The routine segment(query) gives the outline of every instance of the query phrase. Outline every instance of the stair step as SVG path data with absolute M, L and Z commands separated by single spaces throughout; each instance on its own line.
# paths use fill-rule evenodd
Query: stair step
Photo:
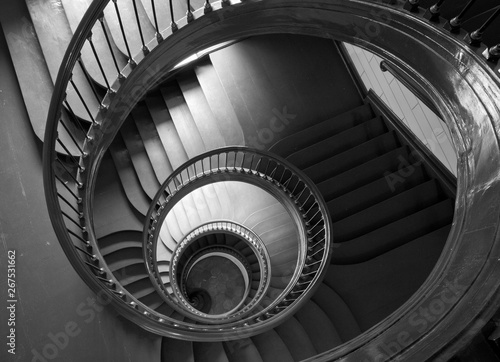
M 150 295 L 158 295 L 149 278 L 139 280 L 135 282 L 128 285 L 127 287 L 127 291 L 131 293 L 135 298 L 140 299 L 145 299 Z
M 348 150 L 386 132 L 386 128 L 381 118 L 377 117 L 330 137 L 316 143 L 292 154 L 286 159 L 299 168 L 304 168 L 310 165 L 318 163 L 331 156 Z
M 359 263 L 370 259 L 387 252 L 404 244 L 409 241 L 420 237 L 444 226 L 450 223 L 453 217 L 453 202 L 447 199 L 418 212 L 375 230 L 348 242 L 338 244 L 332 257 L 332 264 L 342 264 Z
M 53 83 L 38 40 L 25 3 L 22 1 L 15 1 L 10 4 L 10 19 L 3 19 L 2 26 L 19 84 L 34 133 L 40 140 L 44 140 L 44 135 L 48 111 L 53 91 Z
M 140 182 L 134 168 L 130 155 L 127 150 L 120 134 L 117 134 L 110 146 L 109 151 L 112 157 L 120 178 L 120 180 L 130 203 L 137 211 L 143 215 L 146 215 L 150 205 L 150 200 L 141 187 Z
M 437 202 L 442 197 L 438 189 L 437 183 L 433 179 L 426 182 L 376 204 L 348 217 L 338 221 L 333 224 L 334 238 L 337 243 L 346 241 L 357 237 L 395 221 L 408 216 Z
M 139 299 L 140 301 L 141 302 L 150 308 L 154 310 L 159 307 L 164 303 L 163 299 L 156 293 L 151 293 Z
M 113 253 L 106 256 L 106 259 L 109 269 L 113 272 L 117 271 L 123 268 L 128 267 L 134 264 L 144 264 L 142 254 L 142 250 L 137 248 L 121 248 L 121 249 Z
M 145 101 L 149 110 L 162 144 L 173 170 L 176 169 L 188 160 L 188 156 L 185 150 L 178 133 L 172 121 L 172 119 L 162 95 L 157 92 L 152 92 L 146 97 Z
M 332 288 L 339 294 L 349 307 L 360 327 L 361 331 L 365 331 L 385 318 L 409 299 L 424 282 L 435 265 L 443 250 L 450 228 L 450 224 L 446 224 L 439 228 L 414 239 L 409 238 L 405 244 L 372 259 L 349 265 L 330 265 L 323 282 Z M 333 252 L 334 258 L 338 249 Z M 440 214 L 435 213 L 432 217 Z
M 161 185 L 173 171 L 172 167 L 166 153 L 154 123 L 147 107 L 144 103 L 140 102 L 134 108 L 131 113 L 131 117 L 134 119 L 136 126 L 141 138 L 148 157 L 153 168 L 157 179 Z
M 105 256 L 114 252 L 122 248 L 133 247 L 142 248 L 142 233 L 135 231 L 122 231 L 100 238 L 98 241 L 99 248 L 101 255 Z
M 93 213 L 94 227 L 95 232 L 98 239 L 108 235 L 123 231 L 136 231 L 142 233 L 143 225 L 143 217 L 132 208 L 122 187 L 119 176 L 114 163 L 108 151 L 102 159 L 100 170 L 97 176 L 94 195 Z
M 134 264 L 131 264 L 120 269 L 114 272 L 113 274 L 124 287 L 128 286 L 127 285 L 142 279 L 149 278 L 145 267 L 143 263 L 138 263 Z
M 398 147 L 395 133 L 393 131 L 386 133 L 349 150 L 336 155 L 307 168 L 303 170 L 315 183 L 319 183 L 348 170 L 367 162 L 392 150 Z
M 271 151 L 283 157 L 287 157 L 293 153 L 299 151 L 308 145 L 312 145 L 349 129 L 363 123 L 373 117 L 373 113 L 369 104 L 364 104 L 352 110 L 322 122 L 316 124 L 289 136 L 279 141 L 270 148 Z
M 122 0 L 115 3 L 117 5 L 125 34 L 126 42 L 123 37 L 118 19 L 118 15 L 113 4 L 108 5 L 104 10 L 105 19 L 110 31 L 111 36 L 118 49 L 122 52 L 122 54 L 128 57 L 127 45 L 133 58 L 142 50 L 142 44 L 133 3 L 135 2 L 143 36 L 146 44 L 150 41 L 155 38 L 155 30 L 148 17 L 141 1 L 127 0 Z
M 96 51 L 99 56 L 99 60 L 103 69 L 109 84 L 112 85 L 117 78 L 118 72 L 115 65 L 103 30 L 100 24 L 98 24 L 92 28 L 92 42 Z M 75 33 L 80 21 L 92 2 L 91 0 L 62 0 L 62 5 L 72 32 Z M 82 49 L 81 54 L 82 60 L 88 73 L 93 80 L 102 87 L 106 87 L 106 83 L 98 64 L 90 44 L 86 42 Z M 120 71 L 127 65 L 127 59 L 118 49 L 109 35 L 111 46 Z M 104 28 L 108 29 L 107 24 Z
M 160 233 L 156 247 L 156 252 L 155 250 L 157 261 L 158 262 L 169 262 L 171 258 L 172 254 L 172 251 L 168 249 L 164 240 L 161 233 Z
M 193 71 L 188 73 L 185 72 L 177 77 L 178 84 L 182 92 L 183 96 L 202 139 L 207 151 L 218 148 L 223 147 L 227 145 L 221 133 L 217 120 L 213 114 L 209 104 Z
M 195 72 L 201 88 L 214 117 L 219 125 L 219 128 L 226 145 L 245 145 L 244 135 L 242 129 L 235 112 L 216 72 L 210 61 L 205 61 L 195 66 Z
M 415 164 L 392 173 L 387 174 L 383 177 L 344 194 L 332 200 L 327 203 L 330 214 L 333 221 L 338 221 L 384 200 L 399 193 L 409 189 L 425 181 L 425 174 L 421 166 L 415 163 Z M 393 183 L 388 181 L 392 177 L 401 182 Z M 406 177 L 400 176 L 405 175 Z
M 195 358 L 193 359 L 197 362 L 230 362 L 226 353 L 222 342 L 213 342 L 209 343 L 193 343 L 194 354 Z
M 272 330 L 262 333 L 251 338 L 255 345 L 263 361 L 277 361 L 277 356 L 279 356 L 279 360 L 284 362 L 287 361 L 293 361 L 293 358 L 288 349 L 281 338 L 274 330 Z
M 171 252 L 173 252 L 177 246 L 177 242 L 174 240 L 170 234 L 169 229 L 170 225 L 168 225 L 164 222 L 161 226 L 160 233 L 161 238 L 163 243 L 167 249 Z
M 163 96 L 172 120 L 178 133 L 180 139 L 189 158 L 192 158 L 203 153 L 207 150 L 200 133 L 198 129 L 188 106 L 178 85 L 173 83 L 171 83 L 161 87 L 161 92 Z
M 40 44 L 44 59 L 47 65 L 53 84 L 55 84 L 58 72 L 67 48 L 73 35 L 61 4 L 60 2 L 50 2 L 39 0 L 27 0 L 28 9 Z M 77 65 L 73 70 L 72 78 L 93 116 L 97 114 L 99 103 L 96 99 L 90 85 L 87 81 L 81 67 Z M 75 114 L 80 118 L 90 122 L 90 117 L 71 84 L 68 89 L 66 99 L 70 105 Z M 32 74 L 31 70 L 28 74 Z
M 150 199 L 153 199 L 160 187 L 160 184 L 157 179 L 153 168 L 145 149 L 143 141 L 133 120 L 129 116 L 120 129 L 120 133 L 122 137 L 139 180 L 143 190 L 147 194 Z
M 164 339 L 162 345 L 162 356 L 168 356 L 168 361 L 177 362 L 195 362 L 193 350 L 193 342 L 189 341 L 180 340 L 174 339 Z
M 394 172 L 401 164 L 401 160 L 406 160 L 408 157 L 408 151 L 406 147 L 399 147 L 382 155 L 331 178 L 317 184 L 319 190 L 326 201 L 327 201 L 351 191 L 384 176 L 385 172 Z

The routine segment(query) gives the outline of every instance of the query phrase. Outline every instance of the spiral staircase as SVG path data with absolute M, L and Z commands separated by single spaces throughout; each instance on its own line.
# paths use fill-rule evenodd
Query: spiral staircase
M 52 223 L 67 256 L 83 280 L 121 314 L 149 332 L 162 336 L 161 361 L 210 361 L 381 360 L 401 358 L 412 360 L 447 358 L 457 353 L 498 309 L 498 235 L 498 156 L 498 47 L 481 44 L 484 29 L 467 35 L 460 27 L 465 11 L 448 23 L 438 16 L 455 10 L 440 6 L 419 8 L 419 2 L 315 1 L 305 3 L 289 1 L 196 2 L 63 1 L 64 11 L 54 18 L 54 23 L 64 24 L 69 45 L 56 80 L 54 66 L 46 63 L 55 82 L 44 139 L 44 183 Z M 277 46 L 289 38 L 301 45 L 316 42 L 303 35 L 353 42 L 387 58 L 423 89 L 451 128 L 459 157 L 459 172 L 457 180 L 402 127 L 392 112 L 372 93 L 341 91 L 354 97 L 341 99 L 338 108 L 320 106 L 287 128 L 296 115 L 263 102 L 275 75 L 256 77 L 250 86 L 236 76 L 246 65 L 235 65 L 259 46 Z M 273 141 L 256 143 L 252 137 L 270 123 L 252 111 L 270 106 L 275 115 L 271 123 Z M 39 35 L 46 59 L 56 59 L 49 44 Z M 32 19 L 48 10 L 31 2 Z M 359 31 L 375 24 L 379 33 L 375 38 Z M 285 91 L 283 98 L 292 104 L 300 101 Z M 338 52 L 331 56 L 349 72 Z M 440 309 L 427 319 L 421 308 L 435 310 Z M 256 89 L 265 96 L 251 98 Z M 278 118 L 284 127 L 272 128 Z M 296 94 L 307 96 L 307 87 Z M 88 9 L 80 23 L 81 9 Z

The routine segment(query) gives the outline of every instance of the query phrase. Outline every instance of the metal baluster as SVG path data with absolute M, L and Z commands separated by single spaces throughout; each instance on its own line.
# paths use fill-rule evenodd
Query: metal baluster
M 142 45 L 142 49 L 145 56 L 146 55 L 149 53 L 149 50 L 146 45 L 144 39 L 142 28 L 137 8 L 136 0 L 132 0 L 135 15 L 138 28 L 141 41 Z
M 66 182 L 62 180 L 61 179 L 58 175 L 55 175 L 55 177 L 70 193 L 77 201 L 77 203 L 81 203 L 82 202 L 82 198 L 81 198 L 74 193 L 68 186 Z
M 67 228 L 65 229 L 69 232 L 68 233 L 72 235 L 87 245 L 89 245 L 89 244 L 88 240 L 83 239 L 82 237 L 78 235 L 74 232 L 71 230 Z
M 85 169 L 85 168 L 81 166 L 76 158 L 72 155 L 68 149 L 64 144 L 59 138 L 56 138 L 56 140 L 61 146 L 65 151 L 75 165 L 83 172 Z
M 476 0 L 470 0 L 465 6 L 462 10 L 459 15 L 455 17 L 445 24 L 444 28 L 449 31 L 453 33 L 459 33 L 461 26 L 463 22 L 463 19 L 468 10 L 470 9 Z
M 120 13 L 117 3 L 117 0 L 112 0 L 114 4 L 115 10 L 119 23 L 119 24 L 124 41 L 129 59 L 129 61 L 131 64 L 135 64 L 132 57 L 127 39 L 124 29 L 123 24 Z
M 102 274 L 104 273 L 104 269 L 102 268 L 100 268 L 92 264 L 85 261 L 84 262 L 84 263 L 100 272 Z
M 191 8 L 191 4 L 190 0 L 186 0 L 187 2 L 187 11 L 186 15 L 188 23 L 192 22 L 194 19 L 193 12 L 192 14 Z
M 70 208 L 78 214 L 80 218 L 83 218 L 83 213 L 78 210 L 62 195 L 58 192 L 57 193 L 58 197 L 64 201 Z
M 94 260 L 94 261 L 98 259 L 97 258 L 96 255 L 92 254 L 76 245 L 74 245 L 75 248 L 88 256 Z
M 440 16 L 440 10 L 445 0 L 439 0 L 436 4 L 432 5 L 429 9 L 428 8 L 424 14 L 424 17 L 430 21 L 435 22 L 439 22 Z
M 75 182 L 79 188 L 82 188 L 83 186 L 83 184 L 76 179 L 70 171 L 69 173 L 69 171 L 59 158 L 56 158 L 56 160 L 64 169 L 71 177 Z
M 205 1 L 204 10 L 204 14 L 210 13 L 213 10 L 209 0 L 207 0 Z
M 80 66 L 81 70 L 90 86 L 93 93 L 96 99 L 98 104 L 100 104 L 102 99 L 101 98 L 98 94 L 93 81 L 90 78 L 84 67 L 83 62 L 80 55 L 79 59 L 78 57 L 78 62 Z
M 154 22 L 156 33 L 156 37 L 159 44 L 163 39 L 162 35 L 160 34 L 156 11 L 155 0 L 151 0 L 151 4 L 153 13 Z
M 118 76 L 122 76 L 122 74 L 119 68 L 116 57 L 113 50 L 109 36 L 104 23 L 104 15 L 102 15 L 99 17 L 99 21 L 101 24 L 102 29 L 105 36 L 106 41 L 109 49 L 112 56 L 113 62 L 117 71 Z
M 88 114 L 91 119 L 91 121 L 94 126 L 98 126 L 98 124 L 95 120 L 93 115 L 92 114 L 85 101 L 80 92 L 76 86 L 72 79 L 70 79 L 70 83 L 71 83 L 74 89 L 82 103 Z
M 106 85 L 107 89 L 110 90 L 111 90 L 111 88 L 108 80 L 101 62 L 96 50 L 94 44 L 92 40 L 92 32 L 90 32 L 88 38 L 87 36 L 87 40 L 89 43 L 97 63 Z
M 496 10 L 493 13 L 480 28 L 467 35 L 465 39 L 470 45 L 475 46 L 479 46 L 481 43 L 483 38 L 483 34 L 500 13 L 500 6 L 497 6 Z
M 72 133 L 61 119 L 59 123 L 60 123 L 63 127 L 66 131 L 68 135 L 69 135 L 73 142 L 76 146 L 80 152 L 83 157 L 87 156 L 86 155 L 86 154 L 80 146 L 79 144 L 74 137 Z
M 173 0 L 169 0 L 169 5 L 171 18 L 171 22 L 170 26 L 173 33 L 174 32 L 178 30 L 178 27 L 175 21 L 175 19 L 173 9 Z
M 494 46 L 487 49 L 483 52 L 483 56 L 489 61 L 496 63 L 500 58 L 500 44 L 498 44 Z
M 75 122 L 78 126 L 79 128 L 82 132 L 86 139 L 91 139 L 90 135 L 89 137 L 88 135 L 86 129 L 85 131 L 78 117 L 76 116 L 71 107 L 67 101 L 68 100 L 64 100 L 64 103 L 70 114 L 73 118 Z
M 418 0 L 407 0 L 404 6 L 404 9 L 409 11 L 413 13 L 418 13 L 419 11 L 419 5 L 420 1 Z
M 81 225 L 66 213 L 63 211 L 61 211 L 62 215 L 64 216 L 70 221 L 84 232 L 86 232 L 86 228 L 81 226 Z

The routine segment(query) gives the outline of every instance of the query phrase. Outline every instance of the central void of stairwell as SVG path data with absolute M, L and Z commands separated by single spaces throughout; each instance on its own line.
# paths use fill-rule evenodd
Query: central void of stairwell
M 189 161 L 177 169 L 164 183 L 153 200 L 148 215 L 144 234 L 145 258 L 151 280 L 158 293 L 168 305 L 186 320 L 213 326 L 220 325 L 262 322 L 289 309 L 305 298 L 321 275 L 321 271 L 330 257 L 325 210 L 306 177 L 283 160 L 262 152 L 244 147 L 229 147 L 208 152 Z

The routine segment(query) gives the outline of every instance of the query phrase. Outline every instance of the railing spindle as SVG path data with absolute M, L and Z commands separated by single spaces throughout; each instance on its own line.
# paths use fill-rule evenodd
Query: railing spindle
M 470 9 L 475 2 L 477 0 L 470 0 L 458 15 L 445 24 L 445 29 L 446 29 L 453 33 L 457 33 L 460 31 L 462 23 L 463 23 L 463 19 L 466 14 Z
M 500 44 L 498 44 L 496 45 L 491 47 L 487 49 L 483 52 L 483 56 L 489 61 L 496 63 L 500 58 Z
M 68 134 L 75 145 L 78 149 L 82 156 L 86 156 L 86 154 L 81 147 L 79 143 L 80 142 L 77 142 L 74 136 L 70 130 L 68 128 L 63 120 L 61 119 L 59 123 L 61 124 Z
M 142 47 L 143 52 L 145 55 L 149 53 L 149 49 L 147 47 L 145 43 L 142 27 L 140 20 L 136 2 L 138 0 L 132 0 L 133 5 L 134 9 L 135 16 L 138 28 L 141 41 Z
M 114 64 L 118 75 L 121 75 L 121 71 L 118 65 L 117 61 L 116 56 L 114 53 L 109 36 L 104 23 L 104 15 L 101 15 L 98 19 L 101 25 L 103 32 L 105 36 L 106 42 L 110 51 L 113 61 Z
M 106 86 L 108 90 L 111 90 L 111 87 L 108 80 L 101 62 L 100 57 L 99 57 L 95 48 L 95 46 L 92 40 L 92 34 L 91 32 L 87 38 L 88 43 L 89 42 L 91 48 L 97 63 L 106 85 Z
M 94 83 L 85 69 L 81 56 L 78 60 L 81 70 L 85 77 L 91 88 L 92 92 L 94 95 L 98 104 L 101 104 L 102 99 L 98 94 Z
M 204 10 L 204 14 L 210 13 L 213 10 L 209 0 L 207 0 L 205 1 Z
M 70 82 L 82 103 L 84 107 L 90 118 L 93 125 L 96 126 L 98 125 L 93 115 L 83 97 L 78 88 L 72 79 L 70 79 Z
M 83 184 L 77 180 L 75 176 L 69 171 L 62 161 L 58 158 L 56 158 L 56 160 L 64 169 L 71 177 L 75 182 L 79 188 L 83 187 Z
M 469 34 L 466 38 L 466 41 L 468 41 L 470 45 L 474 46 L 478 46 L 481 44 L 483 37 L 484 33 L 491 24 L 498 16 L 500 13 L 500 6 L 498 6 L 491 16 L 487 19 L 485 23 L 478 29 Z
M 75 123 L 76 123 L 86 139 L 90 139 L 89 135 L 88 137 L 88 132 L 84 129 L 78 117 L 76 116 L 67 100 L 64 100 L 64 103 L 66 108 L 70 113 L 73 118 Z
M 82 172 L 85 170 L 84 167 L 81 166 L 79 162 L 70 152 L 63 142 L 58 138 L 56 138 L 56 140 L 58 143 L 65 151 L 72 161 Z
M 71 190 L 65 181 L 61 180 L 61 179 L 56 173 L 55 177 L 67 190 L 77 201 L 77 203 L 81 203 L 82 202 L 82 198 L 75 194 L 73 190 Z
M 126 46 L 127 54 L 129 58 L 129 62 L 133 65 L 134 63 L 130 50 L 128 42 L 124 28 L 120 13 L 119 8 L 117 4 L 117 0 L 112 0 L 114 4 L 115 12 L 116 12 L 120 28 L 125 45 Z
M 62 200 L 74 211 L 78 214 L 81 219 L 83 217 L 83 213 L 81 212 L 74 206 L 62 195 L 58 192 L 57 193 L 58 197 Z
M 187 10 L 186 15 L 188 23 L 193 21 L 194 19 L 193 12 L 192 14 L 191 1 L 189 0 L 187 0 Z
M 178 27 L 175 21 L 175 18 L 173 8 L 173 0 L 169 0 L 169 6 L 171 19 L 171 23 L 170 25 L 172 32 L 174 32 L 178 30 Z
M 85 232 L 86 230 L 86 228 L 82 226 L 76 221 L 65 212 L 63 211 L 61 211 L 62 215 L 64 216 L 75 225 L 80 229 Z
M 151 4 L 153 13 L 154 24 L 156 33 L 156 37 L 159 44 L 163 39 L 163 38 L 160 32 L 158 22 L 156 10 L 155 0 L 151 0 Z
M 418 13 L 420 1 L 418 0 L 407 0 L 404 6 L 404 9 L 414 13 Z
M 424 14 L 424 17 L 430 21 L 435 22 L 439 22 L 440 16 L 440 10 L 445 0 L 439 0 L 436 4 L 432 5 L 429 9 L 428 8 Z

